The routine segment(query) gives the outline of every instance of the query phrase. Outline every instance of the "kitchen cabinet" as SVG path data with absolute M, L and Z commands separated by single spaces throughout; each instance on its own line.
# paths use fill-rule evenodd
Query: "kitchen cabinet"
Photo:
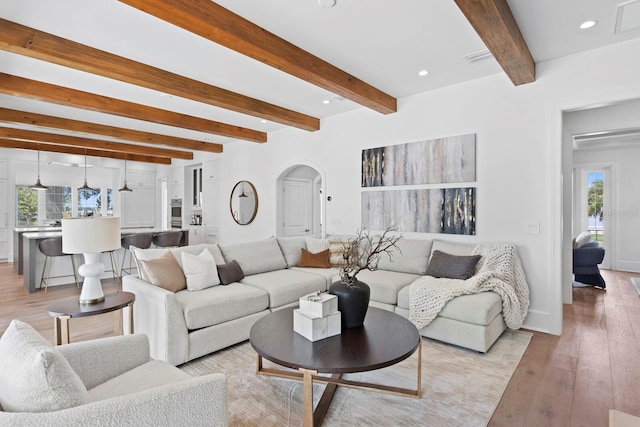
M 203 162 L 202 166 L 203 170 L 203 180 L 220 179 L 220 171 L 219 160 L 210 160 Z
M 208 227 L 218 227 L 220 222 L 220 183 L 219 179 L 205 180 L 203 186 L 203 224 Z
M 4 262 L 8 260 L 8 212 L 8 181 L 5 179 L 0 179 L 0 262 Z M 6 167 L 6 160 L 5 165 Z
M 204 228 L 201 226 L 190 226 L 189 229 L 189 245 L 195 245 L 205 243 L 205 237 Z
M 170 187 L 169 189 L 170 193 L 170 199 L 183 199 L 184 195 L 184 168 L 182 167 L 171 168 Z
M 204 243 L 211 244 L 219 243 L 218 242 L 219 228 L 215 227 L 205 227 Z
M 133 192 L 121 192 L 122 214 L 122 227 L 154 227 L 156 210 L 155 199 L 155 172 L 143 171 L 131 171 L 129 174 L 129 185 Z

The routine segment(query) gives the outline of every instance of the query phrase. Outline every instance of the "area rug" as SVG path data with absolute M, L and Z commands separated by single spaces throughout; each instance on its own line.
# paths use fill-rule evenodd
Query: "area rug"
M 427 339 L 423 339 L 422 366 L 422 398 L 401 397 L 373 391 L 366 391 L 339 387 L 322 426 L 486 426 L 491 417 L 532 336 L 529 332 L 507 330 L 486 355 Z M 217 372 L 227 373 L 229 426 L 301 426 L 302 400 L 302 383 L 299 381 L 256 375 L 256 354 L 249 343 L 246 342 L 180 366 L 185 371 L 194 376 Z M 374 371 L 343 376 L 350 379 L 373 382 L 407 388 L 415 388 L 417 353 L 397 365 Z M 314 385 L 314 398 L 316 403 L 324 389 L 324 385 Z M 265 367 L 277 367 L 265 360 Z

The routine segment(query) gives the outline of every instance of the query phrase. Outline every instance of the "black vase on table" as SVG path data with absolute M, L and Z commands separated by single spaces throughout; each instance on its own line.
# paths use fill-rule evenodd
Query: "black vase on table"
M 355 328 L 363 325 L 370 299 L 370 287 L 365 283 L 357 280 L 351 285 L 345 284 L 342 280 L 338 280 L 329 287 L 329 293 L 337 296 L 338 302 L 338 309 L 341 313 L 341 326 L 343 329 L 348 328 Z

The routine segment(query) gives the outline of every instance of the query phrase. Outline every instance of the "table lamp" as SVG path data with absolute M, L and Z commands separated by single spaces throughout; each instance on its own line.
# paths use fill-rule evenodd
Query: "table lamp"
M 120 217 L 96 217 L 94 218 L 74 218 L 62 219 L 62 251 L 67 254 L 83 254 L 85 263 L 79 267 L 78 272 L 84 278 L 79 303 L 88 304 L 104 301 L 104 295 L 101 285 L 100 277 L 106 268 L 100 261 L 100 256 L 102 252 L 118 249 L 121 245 Z

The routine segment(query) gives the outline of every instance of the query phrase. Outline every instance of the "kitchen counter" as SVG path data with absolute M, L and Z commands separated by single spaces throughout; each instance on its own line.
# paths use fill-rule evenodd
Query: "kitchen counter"
M 14 252 L 19 252 L 18 260 L 14 257 L 14 269 L 23 275 L 23 282 L 25 287 L 30 293 L 35 292 L 39 284 L 36 280 L 41 277 L 45 256 L 39 251 L 38 243 L 44 239 L 62 236 L 61 227 L 32 227 L 33 231 L 21 231 L 15 228 L 14 237 L 20 235 L 20 245 L 14 245 Z M 60 276 L 50 281 L 54 286 L 59 284 L 72 283 L 74 278 L 70 262 L 61 261 L 52 266 L 51 276 Z M 183 236 L 179 246 L 185 246 L 189 244 L 189 228 L 167 230 L 148 228 L 125 228 L 120 230 L 122 236 L 133 234 L 146 233 L 156 234 L 168 231 L 183 231 Z M 101 261 L 105 266 L 104 278 L 112 277 L 111 261 L 107 252 L 101 254 Z M 114 255 L 117 264 L 124 254 L 124 248 L 119 248 Z

